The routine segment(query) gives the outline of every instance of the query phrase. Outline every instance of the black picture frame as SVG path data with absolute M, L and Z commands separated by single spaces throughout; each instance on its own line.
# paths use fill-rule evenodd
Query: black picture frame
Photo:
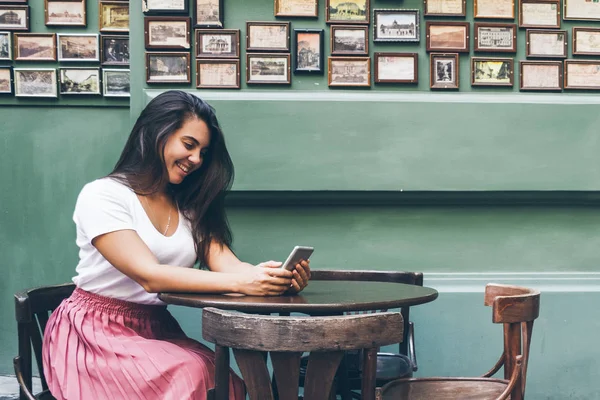
M 324 74 L 324 29 L 294 29 L 294 74 Z M 318 42 L 318 56 L 313 56 L 306 51 L 301 57 L 299 43 L 302 39 L 302 35 L 313 36 L 318 36 L 317 40 Z M 318 67 L 310 66 L 314 64 L 315 59 L 318 63 Z M 304 61 L 305 58 L 309 58 L 309 61 Z
M 204 5 L 202 6 L 198 3 L 202 1 L 203 3 L 207 0 L 192 0 L 194 3 L 193 19 L 194 23 L 194 28 L 224 28 L 224 13 L 223 0 L 209 0 L 207 1 L 211 2 L 218 1 L 218 15 L 215 19 L 211 18 L 200 20 L 199 16 L 200 14 L 205 15 Z M 210 10 L 207 11 L 210 13 Z

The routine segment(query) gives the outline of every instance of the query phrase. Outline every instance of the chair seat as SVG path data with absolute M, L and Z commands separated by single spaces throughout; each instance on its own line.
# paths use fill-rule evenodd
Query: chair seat
M 382 388 L 382 400 L 495 400 L 506 388 L 509 382 L 501 379 L 483 378 L 412 378 L 414 379 L 397 380 L 389 383 Z

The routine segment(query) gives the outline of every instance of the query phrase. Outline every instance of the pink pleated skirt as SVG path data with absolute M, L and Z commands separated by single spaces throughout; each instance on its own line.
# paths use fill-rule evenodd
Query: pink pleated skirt
M 167 400 L 206 399 L 207 389 L 214 387 L 214 354 L 209 348 L 186 336 L 177 322 L 164 306 L 143 305 L 114 299 L 76 289 L 71 297 L 63 301 L 51 316 L 46 327 L 43 344 L 43 362 L 45 375 L 51 392 L 58 400 L 120 400 Z M 245 398 L 243 381 L 232 372 L 230 382 L 230 399 L 241 400 Z

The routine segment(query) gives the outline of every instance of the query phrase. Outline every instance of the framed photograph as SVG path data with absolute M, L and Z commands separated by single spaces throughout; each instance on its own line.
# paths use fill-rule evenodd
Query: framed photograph
M 290 64 L 291 58 L 289 54 L 265 54 L 247 54 L 246 71 L 246 82 L 249 84 L 291 84 Z
M 520 61 L 520 91 L 562 91 L 563 83 L 563 65 L 562 61 Z
M 530 28 L 560 28 L 560 8 L 559 6 L 560 0 L 519 0 L 519 27 Z
M 572 55 L 587 55 L 600 56 L 600 28 L 580 27 L 572 27 Z
M 65 34 L 57 33 L 58 51 L 58 61 L 99 61 L 99 34 Z
M 65 95 L 100 95 L 100 68 L 60 68 L 59 73 L 60 79 L 59 83 L 60 89 L 60 94 Z
M 326 0 L 326 23 L 344 23 L 369 24 L 370 14 L 369 0 Z
M 564 89 L 600 90 L 600 60 L 564 60 Z
M 465 17 L 466 15 L 466 0 L 424 0 L 424 16 Z
M 418 53 L 388 53 L 376 52 L 374 55 L 374 77 L 375 83 L 418 83 Z
M 191 21 L 189 17 L 167 16 L 158 16 L 154 17 L 144 17 L 144 27 L 145 49 L 166 49 L 185 50 L 190 49 L 190 37 Z
M 196 45 L 196 58 L 240 58 L 240 29 L 198 29 L 195 31 Z
M 290 52 L 290 22 L 247 22 L 246 27 L 246 51 L 267 51 L 271 52 L 276 51 Z
M 224 28 L 223 0 L 191 0 L 194 2 L 195 28 Z
M 12 60 L 12 47 L 11 32 L 0 32 L 0 61 L 8 61 Z
M 420 23 L 419 10 L 397 10 L 375 9 L 373 13 L 373 38 L 374 42 L 420 42 Z
M 189 2 L 188 0 L 142 0 L 142 11 L 147 14 L 160 13 L 166 14 L 171 13 L 184 14 L 188 14 L 189 12 L 188 6 Z
M 14 86 L 15 96 L 20 97 L 49 97 L 54 98 L 58 97 L 57 88 L 57 78 L 56 69 L 30 68 L 14 68 Z
M 511 58 L 498 58 L 476 57 L 471 57 L 471 86 L 505 86 L 512 87 L 514 83 L 514 60 Z
M 102 68 L 102 89 L 104 97 L 130 97 L 130 69 L 110 69 Z
M 469 52 L 469 22 L 438 22 L 426 21 L 426 51 L 440 51 Z
M 294 29 L 295 41 L 295 58 L 294 73 L 323 73 L 324 71 L 323 65 L 324 57 L 324 31 L 321 29 Z
M 146 55 L 146 83 L 191 83 L 190 54 L 186 52 L 148 52 Z
M 99 0 L 98 8 L 99 6 L 99 28 L 100 32 L 117 32 L 115 33 L 129 32 L 129 1 L 119 1 Z
M 474 26 L 474 52 L 497 52 L 516 53 L 517 49 L 517 28 L 516 24 L 506 24 L 480 23 L 476 22 Z
M 57 61 L 56 42 L 56 35 L 53 33 L 48 34 L 42 33 L 14 33 L 15 61 Z
M 234 60 L 220 59 L 200 59 L 196 61 L 196 87 L 200 89 L 204 88 L 227 89 L 240 89 L 240 62 L 238 59 Z
M 600 4 L 598 1 L 582 0 L 563 0 L 564 5 L 563 18 L 565 20 L 581 20 L 600 21 Z
M 474 0 L 474 18 L 489 19 L 509 19 L 514 20 L 515 16 L 515 4 L 514 0 Z
M 125 66 L 129 65 L 130 52 L 129 51 L 129 36 L 117 35 L 113 36 L 109 35 L 100 35 L 100 60 L 102 65 L 120 65 Z
M 311 17 L 315 18 L 318 17 L 318 0 L 274 0 L 274 15 L 277 17 Z
M 5 94 L 13 94 L 13 82 L 12 67 L 0 67 L 0 95 Z
M 430 89 L 459 89 L 459 54 L 455 53 L 430 53 Z
M 330 25 L 330 49 L 331 55 L 368 55 L 368 51 L 369 37 L 368 32 L 369 28 L 366 26 L 354 25 Z
M 370 57 L 329 57 L 328 62 L 328 85 L 331 87 L 371 87 L 371 66 Z
M 527 29 L 526 34 L 526 56 L 534 58 L 567 58 L 567 30 L 541 30 Z
M 45 0 L 45 26 L 86 26 L 86 0 Z
M 28 31 L 30 26 L 29 15 L 29 6 L 22 6 L 0 5 L 0 30 L 17 31 Z

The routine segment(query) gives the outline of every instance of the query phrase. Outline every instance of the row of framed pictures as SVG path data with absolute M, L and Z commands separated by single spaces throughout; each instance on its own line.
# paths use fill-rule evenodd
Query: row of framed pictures
M 142 12 L 148 15 L 161 14 L 189 14 L 189 4 L 193 2 L 194 28 L 224 28 L 223 0 L 142 0 Z
M 18 97 L 33 97 L 55 98 L 59 95 L 102 95 L 106 97 L 130 97 L 130 69 L 70 68 L 23 68 L 0 67 L 0 94 L 7 95 L 14 95 Z

